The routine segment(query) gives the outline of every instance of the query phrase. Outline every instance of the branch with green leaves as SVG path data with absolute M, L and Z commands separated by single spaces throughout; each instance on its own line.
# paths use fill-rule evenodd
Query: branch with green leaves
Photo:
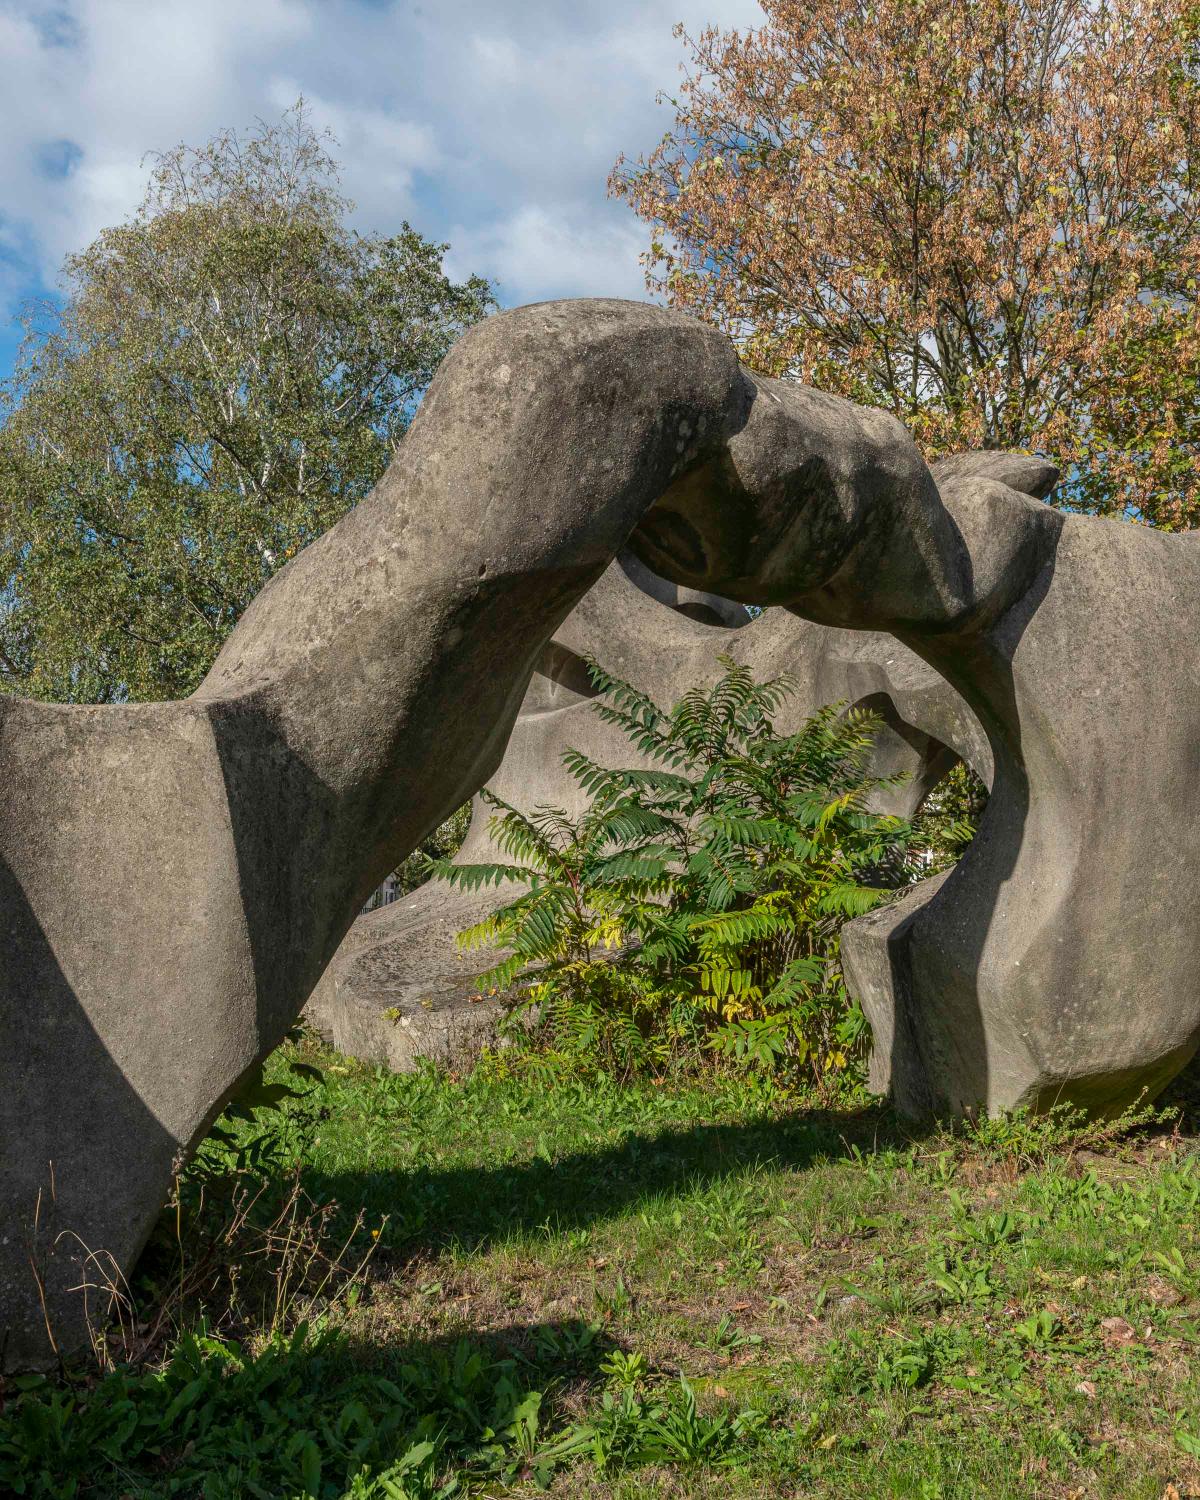
M 506 860 L 472 865 L 440 864 L 438 873 L 461 889 L 514 884 L 519 893 L 459 937 L 462 947 L 494 950 L 502 956 L 479 980 L 481 988 L 513 992 L 515 1007 L 538 1016 L 533 1034 L 540 1045 L 619 1074 L 715 1059 L 783 1079 L 814 1081 L 826 1091 L 850 1071 L 865 1028 L 842 983 L 838 959 L 840 927 L 890 895 L 914 831 L 909 823 L 871 810 L 872 795 L 897 781 L 871 776 L 868 765 L 878 721 L 868 713 L 829 705 L 791 733 L 779 733 L 774 720 L 796 690 L 786 675 L 759 684 L 747 668 L 722 656 L 723 674 L 709 689 L 693 688 L 669 711 L 592 661 L 599 716 L 620 727 L 644 763 L 612 769 L 571 748 L 563 761 L 589 799 L 578 818 L 551 806 L 523 812 L 489 793 L 492 837 Z

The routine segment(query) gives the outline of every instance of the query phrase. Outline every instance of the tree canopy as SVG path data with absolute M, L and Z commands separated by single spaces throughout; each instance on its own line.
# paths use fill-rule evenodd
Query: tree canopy
M 352 205 L 340 194 L 331 139 L 315 132 L 300 104 L 276 123 L 222 133 L 200 148 L 181 146 L 154 158 L 147 191 L 137 213 L 64 262 L 64 305 L 30 313 L 18 368 L 0 393 L 0 687 L 29 696 L 84 702 L 182 696 L 194 688 L 242 611 L 269 576 L 370 490 L 400 442 L 418 397 L 457 334 L 495 306 L 489 283 L 475 275 L 456 283 L 443 270 L 445 246 L 429 242 L 406 223 L 396 235 L 358 234 L 346 224 Z
M 962 448 L 1011 447 L 1048 453 L 1065 469 L 1067 502 L 1094 513 L 1134 514 L 1160 525 L 1185 528 L 1200 521 L 1197 284 L 1200 267 L 1200 93 L 1197 89 L 1197 11 L 1184 0 L 763 0 L 764 23 L 741 33 L 711 28 L 685 41 L 687 61 L 673 128 L 650 156 L 617 164 L 611 184 L 653 228 L 647 280 L 677 306 L 713 321 L 738 339 L 749 362 L 769 373 L 794 376 L 896 412 L 931 456 Z

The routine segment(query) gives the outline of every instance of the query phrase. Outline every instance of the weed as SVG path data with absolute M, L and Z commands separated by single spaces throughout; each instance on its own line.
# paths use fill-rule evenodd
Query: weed
M 1173 1123 L 1177 1117 L 1175 1109 L 1157 1109 L 1149 1105 L 1134 1104 L 1114 1118 L 1092 1117 L 1082 1108 L 1062 1102 L 1042 1111 L 1021 1108 L 992 1116 L 982 1115 L 964 1122 L 963 1134 L 971 1149 L 1021 1169 L 1043 1164 L 1053 1156 L 1073 1154 L 1081 1150 L 1097 1151 L 1110 1146 L 1147 1127 Z
M 701 1342 L 699 1347 L 704 1347 L 720 1353 L 731 1353 L 738 1350 L 762 1345 L 762 1335 L 744 1333 L 738 1329 L 731 1315 L 726 1313 L 721 1318 L 718 1324 Z
M 1181 1136 L 1102 1146 L 1082 1162 L 1069 1140 L 1044 1155 L 976 1146 L 962 1130 L 900 1139 L 883 1111 L 822 1117 L 758 1095 L 734 1077 L 657 1084 L 568 1077 L 552 1091 L 501 1062 L 458 1081 L 428 1066 L 405 1078 L 334 1058 L 307 1043 L 288 1055 L 319 1067 L 320 1083 L 273 1060 L 266 1077 L 302 1091 L 223 1125 L 234 1140 L 213 1142 L 133 1283 L 142 1347 L 111 1348 L 106 1366 L 0 1383 L 0 1494 L 88 1499 L 448 1500 L 549 1490 L 590 1500 L 791 1494 L 813 1499 L 1083 1493 L 1098 1500 L 1151 1500 L 1200 1491 L 1200 1389 L 1194 1275 L 1200 1260 L 1200 1154 Z M 279 1248 L 251 1256 L 293 1189 L 316 1255 L 279 1278 Z M 235 1192 L 255 1202 L 241 1232 L 205 1261 Z M 714 1308 L 714 1286 L 748 1274 L 755 1288 Z M 177 1297 L 179 1270 L 205 1262 L 216 1269 Z M 354 1245 L 377 1247 L 365 1266 L 340 1251 L 362 1214 Z M 260 1179 L 238 1147 L 253 1138 Z M 345 1268 L 316 1293 L 332 1262 Z
M 949 1260 L 943 1255 L 939 1259 L 931 1279 L 933 1285 L 943 1296 L 947 1302 L 960 1304 L 989 1302 L 997 1295 L 998 1288 L 991 1278 L 991 1267 L 959 1256 Z
M 1013 1331 L 1016 1337 L 1031 1348 L 1045 1349 L 1051 1346 L 1063 1333 L 1063 1326 L 1058 1316 L 1048 1309 L 1043 1309 L 1029 1317 L 1014 1324 Z
M 684 1378 L 675 1387 L 646 1399 L 639 1398 L 627 1387 L 618 1393 L 606 1392 L 596 1418 L 577 1431 L 587 1439 L 591 1460 L 601 1472 L 650 1464 L 727 1466 L 743 1460 L 746 1448 L 762 1430 L 764 1415 L 753 1409 L 707 1415 L 700 1411 L 694 1389 Z
M 787 676 L 756 684 L 748 669 L 723 656 L 724 675 L 709 691 L 690 691 L 670 712 L 592 663 L 599 715 L 624 731 L 651 768 L 608 769 L 573 750 L 563 760 L 590 801 L 577 819 L 549 806 L 524 813 L 484 791 L 496 811 L 490 831 L 508 862 L 472 865 L 443 862 L 438 873 L 463 889 L 514 882 L 522 892 L 459 937 L 460 945 L 508 950 L 479 984 L 513 995 L 526 1020 L 513 1039 L 542 1049 L 531 1065 L 555 1074 L 600 1066 L 623 1077 L 715 1061 L 757 1078 L 762 1089 L 805 1081 L 829 1103 L 845 1091 L 866 1038 L 866 1022 L 846 993 L 837 958 L 840 926 L 884 899 L 883 871 L 900 881 L 910 825 L 868 810 L 869 794 L 886 785 L 865 770 L 878 720 L 860 710 L 823 709 L 792 735 L 777 734 L 772 717 L 795 689 Z
M 644 1384 L 648 1374 L 649 1366 L 644 1355 L 638 1352 L 628 1353 L 615 1349 L 600 1366 L 601 1371 L 607 1378 L 609 1384 L 619 1390 L 635 1390 Z

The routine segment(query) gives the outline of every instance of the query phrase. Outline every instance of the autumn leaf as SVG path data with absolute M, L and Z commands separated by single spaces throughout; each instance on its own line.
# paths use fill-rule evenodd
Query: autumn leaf
M 1047 453 L 1065 473 L 1060 497 L 1074 508 L 1177 528 L 1200 523 L 1200 330 L 1195 289 L 1200 266 L 1200 99 L 1197 28 L 1190 0 L 967 0 L 950 7 L 937 0 L 762 0 L 762 25 L 685 37 L 685 73 L 672 130 L 648 157 L 619 160 L 609 182 L 651 228 L 647 284 L 674 304 L 727 330 L 756 369 L 818 385 L 896 414 L 929 457 L 963 449 L 1002 447 Z

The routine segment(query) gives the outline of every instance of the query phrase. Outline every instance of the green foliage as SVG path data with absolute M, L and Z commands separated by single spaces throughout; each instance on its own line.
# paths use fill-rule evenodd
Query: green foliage
M 923 878 L 934 875 L 956 863 L 973 839 L 988 798 L 987 789 L 979 777 L 960 761 L 929 794 L 914 821 L 912 843 L 907 852 L 907 862 L 913 878 Z
M 718 1412 L 709 1416 L 700 1411 L 694 1389 L 684 1377 L 677 1386 L 651 1398 L 639 1397 L 629 1386 L 604 1394 L 599 1412 L 579 1430 L 579 1437 L 586 1442 L 587 1455 L 600 1473 L 652 1464 L 702 1465 L 719 1468 L 729 1466 L 744 1458 L 745 1449 L 760 1434 L 765 1418 L 753 1409 L 736 1413 Z
M 458 333 L 494 306 L 488 283 L 475 276 L 455 284 L 442 271 L 443 251 L 406 225 L 393 236 L 358 235 L 344 224 L 351 204 L 339 194 L 329 139 L 312 131 L 301 102 L 277 124 L 220 134 L 198 150 L 181 146 L 158 157 L 138 213 L 65 262 L 66 306 L 27 318 L 27 336 L 16 372 L 0 397 L 0 688 L 27 696 L 88 702 L 184 696 L 195 687 L 241 612 L 273 573 L 371 489 L 400 441 L 418 397 Z
M 318 1102 L 326 1081 L 323 1071 L 287 1050 L 272 1063 L 270 1079 L 261 1067 L 242 1084 L 186 1167 L 176 1176 L 170 1202 L 156 1224 L 129 1283 L 114 1289 L 119 1315 L 102 1350 L 103 1360 L 147 1361 L 175 1335 L 201 1324 L 216 1336 L 241 1339 L 252 1331 L 269 1342 L 290 1337 L 301 1324 L 353 1307 L 361 1296 L 365 1270 L 377 1247 L 381 1227 L 369 1231 L 361 1211 L 347 1223 L 335 1203 L 318 1202 L 303 1188 L 298 1163 L 325 1113 Z
M 491 945 L 509 952 L 480 982 L 503 992 L 522 985 L 521 1007 L 537 1007 L 539 1039 L 624 1076 L 640 1068 L 661 1069 L 705 1050 L 735 1066 L 782 1080 L 808 1076 L 826 1091 L 846 1069 L 863 1035 L 864 1019 L 848 999 L 837 962 L 841 923 L 870 909 L 888 893 L 876 876 L 901 854 L 912 832 L 901 820 L 869 812 L 866 799 L 881 784 L 865 772 L 876 722 L 870 715 L 828 707 L 789 736 L 777 733 L 772 719 L 794 689 L 786 676 L 758 684 L 747 669 L 723 657 L 724 674 L 710 690 L 691 690 L 670 712 L 592 663 L 601 717 L 620 727 L 652 765 L 613 771 L 570 749 L 563 760 L 591 800 L 579 819 L 547 806 L 526 815 L 493 795 L 493 835 L 510 862 L 438 867 L 443 877 L 466 889 L 513 881 L 522 892 L 459 938 L 464 947 Z
M 1174 1124 L 1179 1112 L 1172 1106 L 1161 1108 L 1139 1102 L 1129 1106 L 1118 1115 L 1107 1117 L 1064 1102 L 1039 1110 L 1024 1107 L 990 1116 L 965 1119 L 961 1128 L 972 1149 L 988 1153 L 1019 1168 L 1043 1162 L 1055 1155 L 1102 1148 L 1150 1126 Z
M 399 895 L 407 894 L 428 881 L 440 861 L 451 858 L 463 843 L 471 821 L 472 804 L 468 802 L 458 809 L 408 855 L 395 872 Z
M 268 1319 L 235 1334 L 218 1295 L 149 1362 L 0 1381 L 0 1493 L 96 1500 L 278 1496 L 293 1500 L 410 1500 L 550 1492 L 578 1496 L 720 1495 L 739 1500 L 794 1493 L 822 1500 L 1070 1494 L 1160 1500 L 1170 1485 L 1189 1495 L 1199 1484 L 1200 1141 L 1156 1128 L 1100 1141 L 1061 1122 L 1054 1138 L 1013 1156 L 1011 1119 L 1001 1140 L 942 1129 L 913 1139 L 880 1107 L 819 1113 L 752 1092 L 745 1075 L 706 1075 L 662 1081 L 568 1078 L 556 1089 L 484 1068 L 461 1080 L 430 1066 L 404 1076 L 342 1058 L 307 1041 L 270 1059 L 265 1081 L 308 1089 L 227 1128 L 276 1135 L 261 1157 L 300 1163 L 308 1193 L 344 1209 L 327 1227 L 333 1254 L 359 1208 L 390 1217 L 358 1298 L 271 1333 Z M 181 1235 L 191 1257 L 195 1221 L 185 1216 Z
M 71 1497 L 85 1492 L 126 1493 L 123 1480 L 132 1468 L 158 1477 L 140 1495 L 204 1495 L 207 1500 L 341 1496 L 387 1500 L 427 1500 L 464 1493 L 455 1479 L 445 1479 L 446 1463 L 509 1481 L 527 1472 L 546 1476 L 585 1440 L 569 1433 L 550 1445 L 538 1433 L 542 1393 L 526 1388 L 512 1360 L 495 1360 L 463 1340 L 416 1363 L 396 1361 L 385 1369 L 365 1369 L 338 1337 L 302 1326 L 288 1339 L 276 1339 L 256 1354 L 203 1333 L 185 1335 L 161 1372 L 116 1371 L 93 1388 L 57 1390 L 41 1379 L 26 1382 L 0 1415 L 0 1491 L 9 1496 Z
M 547 1484 L 559 1469 L 583 1457 L 602 1472 L 651 1464 L 725 1466 L 740 1462 L 765 1421 L 757 1411 L 703 1413 L 686 1378 L 647 1397 L 629 1386 L 604 1394 L 594 1415 L 584 1422 L 547 1421 L 547 1393 L 529 1387 L 517 1360 L 493 1358 L 465 1338 L 418 1360 L 365 1369 L 341 1339 L 301 1326 L 290 1339 L 276 1339 L 256 1354 L 203 1333 L 184 1335 L 169 1363 L 159 1372 L 116 1371 L 92 1389 L 58 1389 L 41 1377 L 25 1380 L 0 1415 L 0 1487 L 11 1496 L 70 1497 L 85 1493 L 113 1494 L 132 1470 L 157 1474 L 155 1488 L 135 1491 L 145 1495 L 203 1495 L 209 1500 L 286 1496 L 362 1500 L 433 1500 L 471 1493 L 479 1482 Z

